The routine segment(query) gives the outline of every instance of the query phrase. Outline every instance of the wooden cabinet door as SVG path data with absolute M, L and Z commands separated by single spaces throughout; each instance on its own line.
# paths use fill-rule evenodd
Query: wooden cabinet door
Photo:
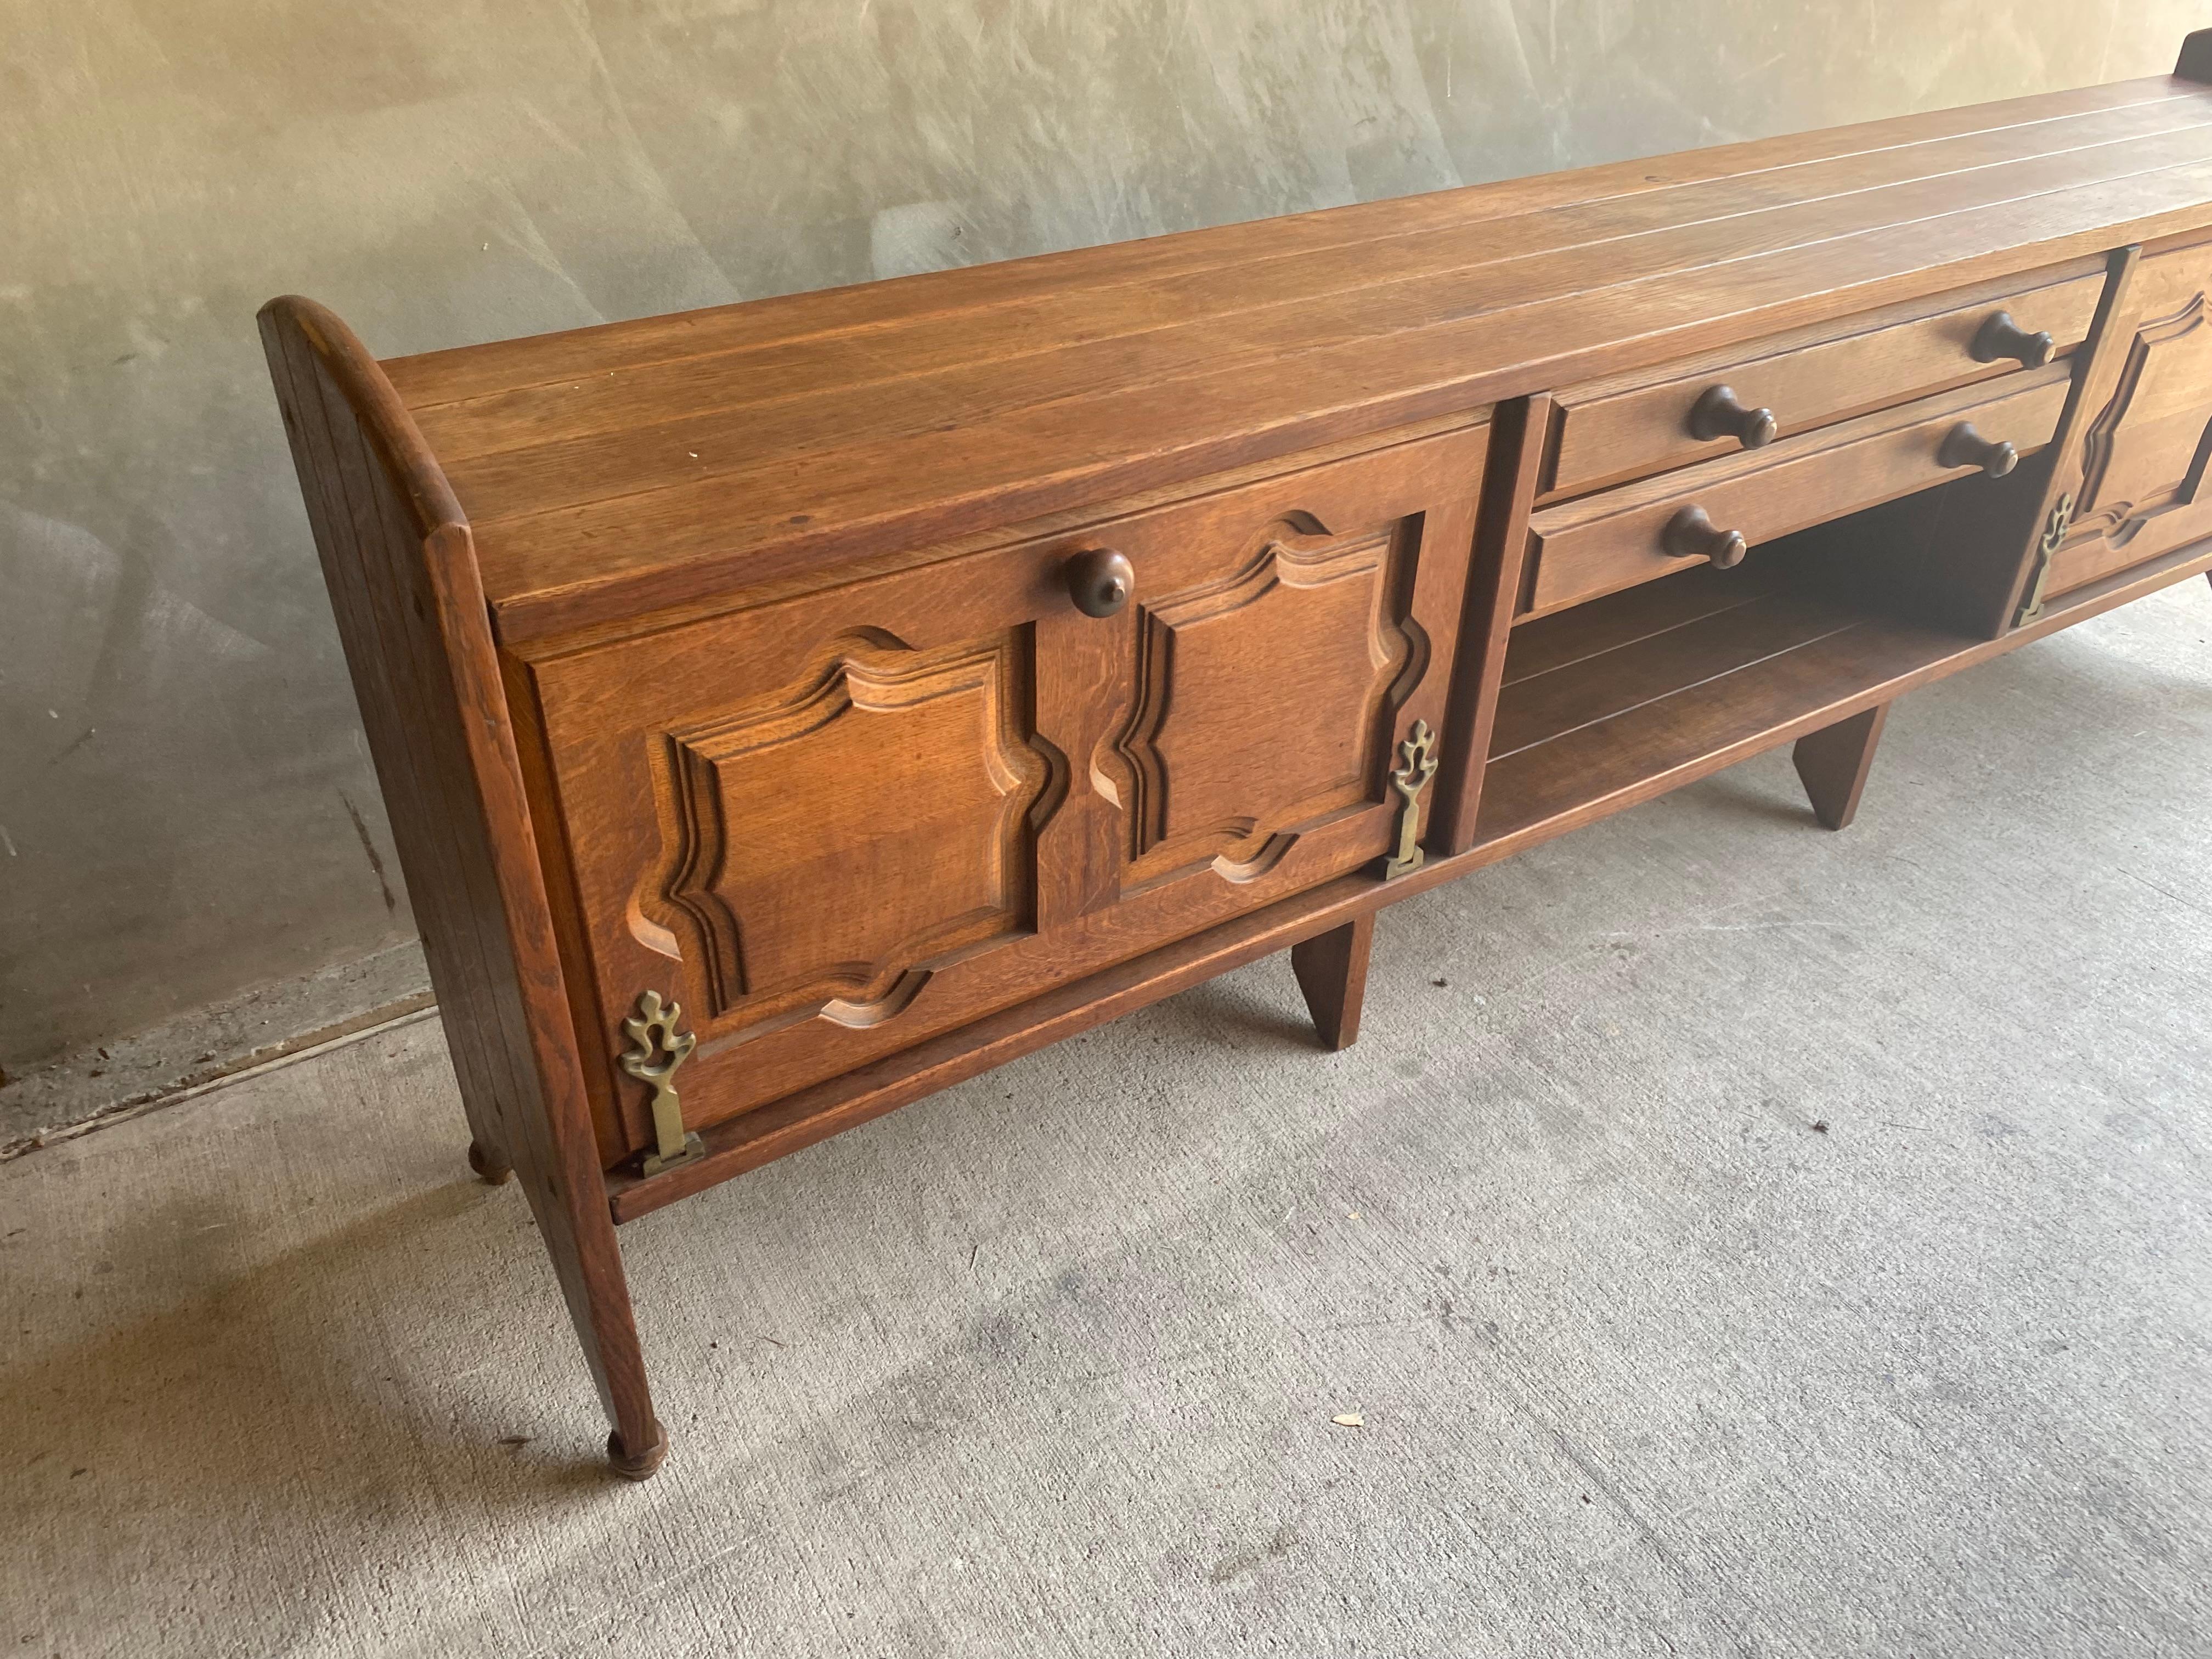
M 2052 498 L 2069 501 L 2071 523 L 2051 560 L 2043 592 L 2051 595 L 2090 582 L 2212 532 L 2212 494 L 2205 493 L 2204 473 L 2212 433 L 2212 242 L 2142 256 L 2118 272 L 2112 306 L 2087 369 L 2072 441 L 2061 459 Z
M 1404 798 L 1390 783 L 1417 725 L 1438 740 L 1468 569 L 1486 432 L 1479 428 L 1102 526 L 1098 539 L 1131 561 L 1136 596 L 1127 611 L 1108 622 L 1126 690 L 1097 741 L 1085 748 L 1087 781 L 1116 836 L 1111 895 L 1155 933 L 1173 933 L 1178 912 L 1201 924 L 1242 906 L 1241 892 L 1268 877 L 1276 889 L 1309 885 L 1382 857 L 1391 848 Z
M 1476 425 L 1194 500 L 610 641 L 534 648 L 509 666 L 574 1006 L 610 1164 L 650 1142 L 648 1089 L 623 1071 L 623 1023 L 647 992 L 678 1001 L 697 1044 L 675 1079 L 688 1127 L 702 1128 L 1377 857 L 1393 838 L 1392 750 L 1416 720 L 1440 727 L 1486 429 Z M 1133 561 L 1135 595 L 1116 616 L 1092 617 L 1070 598 L 1070 562 L 1109 546 Z
M 677 1001 L 698 1044 L 675 1079 L 689 1127 L 699 1127 L 848 1065 L 926 994 L 933 1007 L 959 1002 L 979 963 L 1038 933 L 1073 902 L 1058 813 L 1072 782 L 1067 752 L 1049 733 L 1066 730 L 1088 692 L 1038 672 L 1085 619 L 1042 587 L 1036 559 L 1008 549 L 605 643 L 537 653 L 510 668 L 515 705 L 532 717 L 534 808 L 562 939 L 567 978 L 610 1163 L 649 1141 L 648 1091 L 623 1071 L 623 1021 L 648 991 Z

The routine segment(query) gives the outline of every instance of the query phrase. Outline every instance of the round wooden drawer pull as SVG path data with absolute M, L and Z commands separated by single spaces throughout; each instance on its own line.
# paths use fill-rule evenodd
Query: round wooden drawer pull
M 1113 550 L 1100 548 L 1078 554 L 1068 561 L 1064 569 L 1068 590 L 1078 609 L 1086 615 L 1101 618 L 1115 615 L 1126 606 L 1133 587 L 1133 569 L 1127 557 Z
M 2051 362 L 2055 348 L 2054 337 L 2047 331 L 2029 332 L 2020 326 L 2008 310 L 1999 310 L 1984 320 L 1970 346 L 1970 354 L 1977 362 L 1990 362 L 2009 357 L 2031 368 L 2042 367 Z
M 1742 532 L 1717 529 L 1703 507 L 1693 506 L 1682 508 L 1669 520 L 1662 534 L 1662 547 L 1669 556 L 1679 558 L 1705 557 L 1717 568 L 1730 568 L 1741 562 L 1749 545 Z
M 1969 422 L 1960 422 L 1948 431 L 1939 447 L 1936 458 L 1939 466 L 1949 469 L 1974 465 L 1990 477 L 2003 477 L 2014 470 L 2018 459 L 2014 446 L 2008 441 L 1988 440 Z
M 1702 393 L 1692 408 L 1688 423 L 1692 435 L 1702 442 L 1733 436 L 1746 448 L 1761 447 L 1772 441 L 1779 429 L 1773 412 L 1768 408 L 1745 408 L 1730 386 L 1717 384 Z

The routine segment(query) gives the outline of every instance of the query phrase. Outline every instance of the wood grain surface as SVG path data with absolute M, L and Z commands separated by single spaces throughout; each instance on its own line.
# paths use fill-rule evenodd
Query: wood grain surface
M 1272 951 L 1285 950 L 1325 1047 L 1356 1039 L 1376 909 L 1785 742 L 1822 823 L 1851 822 L 1890 704 L 1908 690 L 2212 566 L 2212 90 L 2167 77 L 379 364 L 328 312 L 295 299 L 266 308 L 263 334 L 453 1046 L 480 1171 L 522 1176 L 615 1429 L 615 1468 L 641 1479 L 663 1455 L 611 1225 Z M 681 1009 L 678 1109 L 698 1156 L 641 1165 L 667 1091 L 630 1069 L 639 1008 Z
M 261 331 L 446 1026 L 475 1144 L 520 1175 L 616 1438 L 610 1449 L 629 1474 L 648 1474 L 667 1443 L 653 1410 L 586 1103 L 544 888 L 467 526 L 434 461 L 358 341 L 335 316 L 309 301 L 280 298 L 260 313 Z
M 1467 191 L 402 361 L 386 366 L 467 507 L 502 637 L 514 641 L 785 574 L 891 541 L 913 546 L 1437 414 L 1643 366 L 1926 294 L 2043 268 L 2197 223 L 2212 186 L 2212 93 L 2162 78 Z

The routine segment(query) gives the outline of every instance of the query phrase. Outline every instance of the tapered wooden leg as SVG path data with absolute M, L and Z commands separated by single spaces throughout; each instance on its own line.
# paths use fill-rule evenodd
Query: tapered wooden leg
M 1831 830 L 1841 830 L 1854 818 L 1890 705 L 1883 704 L 1800 738 L 1792 757 L 1819 822 Z
M 614 1471 L 629 1480 L 643 1480 L 656 1472 L 668 1449 L 668 1436 L 653 1412 L 627 1283 L 613 1223 L 599 1182 L 595 1178 L 583 1192 L 538 1178 L 541 1171 L 524 1164 L 517 1168 L 567 1303 L 572 1321 L 612 1429 L 606 1451 Z
M 1375 915 L 1370 910 L 1340 927 L 1293 945 L 1291 954 L 1293 969 L 1323 1045 L 1333 1051 L 1346 1048 L 1357 1040 L 1368 969 Z

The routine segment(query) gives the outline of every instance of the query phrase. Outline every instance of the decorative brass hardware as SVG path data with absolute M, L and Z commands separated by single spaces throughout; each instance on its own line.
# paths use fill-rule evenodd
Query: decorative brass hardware
M 636 1013 L 623 1019 L 623 1030 L 635 1047 L 620 1055 L 621 1068 L 653 1089 L 651 1105 L 658 1148 L 642 1159 L 642 1174 L 650 1176 L 703 1155 L 701 1136 L 685 1132 L 673 1075 L 696 1047 L 696 1034 L 676 1029 L 682 1017 L 680 1003 L 664 1002 L 657 991 L 647 989 L 639 995 Z
M 2045 588 L 2053 559 L 2069 532 L 2075 503 L 2071 493 L 2062 494 L 2053 509 L 2038 545 L 2037 558 L 2023 601 L 2014 620 L 2015 628 L 2031 623 L 2043 614 Z
M 1424 720 L 1416 720 L 1409 736 L 1399 745 L 1402 763 L 1391 773 L 1393 784 L 1404 799 L 1399 816 L 1397 848 L 1384 864 L 1384 879 L 1394 879 L 1422 867 L 1425 855 L 1418 841 L 1420 817 L 1420 796 L 1432 779 L 1437 765 L 1434 752 L 1435 736 Z

